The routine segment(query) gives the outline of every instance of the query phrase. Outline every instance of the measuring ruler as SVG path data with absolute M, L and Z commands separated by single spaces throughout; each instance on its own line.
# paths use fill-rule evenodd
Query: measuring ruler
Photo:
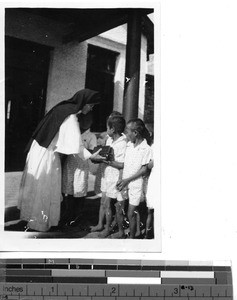
M 127 260 L 95 259 L 79 259 L 75 258 L 67 259 L 37 259 L 0 259 L 0 300 L 94 300 L 149 300 L 153 299 L 164 300 L 233 300 L 233 295 L 231 263 L 204 263 L 181 261 Z

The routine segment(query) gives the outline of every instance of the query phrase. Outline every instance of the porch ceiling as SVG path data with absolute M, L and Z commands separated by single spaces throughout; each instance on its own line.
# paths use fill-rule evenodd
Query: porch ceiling
M 31 13 L 39 15 L 63 23 L 68 26 L 68 32 L 63 38 L 63 43 L 67 43 L 71 41 L 76 40 L 80 42 L 84 41 L 92 37 L 100 34 L 106 31 L 121 25 L 127 23 L 129 14 L 135 9 L 133 8 L 97 9 L 91 8 L 93 9 L 57 8 L 23 8 L 21 9 Z M 154 10 L 149 8 L 139 8 L 135 10 L 137 10 L 141 13 L 142 19 L 142 29 L 143 33 L 147 36 L 148 40 L 148 52 L 153 54 L 153 35 L 154 25 L 147 16 L 148 14 L 153 13 Z

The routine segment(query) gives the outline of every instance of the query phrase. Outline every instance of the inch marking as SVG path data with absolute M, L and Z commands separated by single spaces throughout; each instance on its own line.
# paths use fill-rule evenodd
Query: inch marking
M 58 300 L 74 300 L 78 297 L 83 297 L 88 300 L 104 299 L 118 300 L 119 298 L 135 300 L 136 299 L 142 300 L 157 297 L 161 300 L 180 299 L 187 299 L 191 300 L 195 297 L 216 300 L 220 299 L 233 300 L 233 293 L 231 267 L 226 267 L 223 265 L 212 267 L 206 265 L 200 266 L 193 266 L 182 264 L 171 266 L 167 264 L 147 262 L 143 263 L 139 261 L 117 261 L 113 260 L 105 262 L 104 260 L 74 260 L 56 259 L 45 259 L 45 264 L 40 260 L 16 260 L 4 261 L 4 266 L 0 260 L 0 267 L 1 271 L 0 284 L 0 300 Z M 89 278 L 96 275 L 108 281 L 102 282 L 89 283 Z M 76 283 L 81 276 L 86 278 L 84 284 L 80 283 Z M 166 281 L 156 282 L 157 278 L 166 278 Z M 49 277 L 47 272 L 51 272 L 52 281 L 48 282 Z M 46 281 L 45 284 L 39 280 L 44 276 Z M 69 279 L 64 280 L 65 276 Z M 213 278 L 216 281 L 209 280 Z M 18 271 L 23 271 L 22 274 Z

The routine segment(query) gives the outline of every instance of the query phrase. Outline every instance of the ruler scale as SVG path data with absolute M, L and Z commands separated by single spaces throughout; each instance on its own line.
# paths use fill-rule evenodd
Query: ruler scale
M 232 275 L 230 263 L 203 263 L 183 261 L 126 260 L 94 259 L 53 259 L 0 259 L 0 300 L 80 300 L 149 300 L 153 299 L 164 300 L 232 300 L 233 296 Z

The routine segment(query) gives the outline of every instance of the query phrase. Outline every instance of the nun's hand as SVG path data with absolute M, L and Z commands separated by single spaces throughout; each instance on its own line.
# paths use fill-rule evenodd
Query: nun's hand
M 101 152 L 102 148 L 99 149 L 99 150 L 92 154 L 90 158 L 92 162 L 96 163 L 100 163 L 104 161 L 105 159 L 106 161 L 106 158 L 101 156 L 101 155 L 98 154 Z

